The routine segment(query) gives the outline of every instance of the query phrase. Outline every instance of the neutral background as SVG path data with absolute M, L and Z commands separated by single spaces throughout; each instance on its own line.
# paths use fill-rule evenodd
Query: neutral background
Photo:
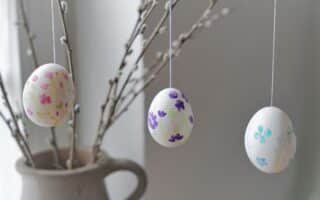
M 271 74 L 271 65 L 273 6 L 273 0 L 220 0 L 218 8 L 227 7 L 235 8 L 234 12 L 228 17 L 216 23 L 211 29 L 200 34 L 183 51 L 180 58 L 174 62 L 173 86 L 182 90 L 189 96 L 195 115 L 196 121 L 194 130 L 189 142 L 181 148 L 173 149 L 163 149 L 147 136 L 146 161 L 150 182 L 147 199 L 165 199 L 184 200 L 207 199 L 228 200 L 232 199 L 243 200 L 303 200 L 318 200 L 320 195 L 319 179 L 316 162 L 316 151 L 318 130 L 315 123 L 315 107 L 319 108 L 316 98 L 316 79 L 319 72 L 317 53 L 318 51 L 320 6 L 318 0 L 279 0 L 277 62 L 275 105 L 281 108 L 288 113 L 293 121 L 298 140 L 298 153 L 294 162 L 287 171 L 278 175 L 266 175 L 256 170 L 249 161 L 244 150 L 243 138 L 246 125 L 253 114 L 259 109 L 269 104 L 269 97 Z M 191 1 L 186 0 L 178 7 L 174 19 L 175 37 L 180 32 L 189 28 L 207 4 L 207 0 Z M 156 83 L 146 93 L 146 109 L 155 93 L 168 86 L 168 75 L 167 70 Z M 154 46 L 154 51 L 167 45 L 166 37 Z M 151 53 L 146 60 L 146 67 L 153 56 Z
M 186 46 L 178 60 L 174 61 L 174 86 L 184 91 L 190 98 L 196 118 L 196 124 L 190 141 L 183 147 L 169 150 L 160 147 L 147 135 L 146 150 L 144 146 L 144 114 L 153 96 L 160 90 L 168 86 L 168 74 L 165 70 L 158 81 L 147 90 L 145 105 L 142 97 L 127 117 L 112 129 L 104 145 L 113 156 L 126 157 L 144 164 L 144 153 L 146 153 L 146 165 L 150 181 L 146 199 L 191 200 L 199 199 L 238 200 L 293 200 L 318 200 L 320 195 L 320 176 L 316 169 L 320 167 L 320 159 L 317 150 L 317 122 L 320 118 L 320 94 L 318 86 L 320 82 L 318 77 L 320 60 L 317 55 L 320 51 L 319 35 L 320 31 L 320 2 L 316 0 L 279 0 L 277 64 L 275 104 L 288 113 L 293 120 L 298 139 L 298 149 L 297 158 L 287 171 L 278 175 L 266 175 L 256 170 L 250 163 L 245 154 L 243 142 L 244 130 L 249 119 L 258 109 L 269 104 L 269 91 L 271 74 L 272 20 L 272 0 L 220 0 L 216 11 L 223 7 L 235 8 L 233 14 L 218 22 L 209 30 L 202 33 Z M 88 145 L 92 140 L 92 135 L 95 131 L 99 109 L 99 105 L 102 101 L 107 79 L 114 71 L 114 66 L 118 64 L 123 44 L 134 21 L 136 6 L 139 0 L 100 0 L 88 1 L 84 0 L 70 1 L 70 23 L 75 56 L 75 65 L 77 70 L 78 86 L 82 89 L 78 93 L 81 105 L 80 129 L 82 137 L 81 144 Z M 27 6 L 32 26 L 38 37 L 36 42 L 40 63 L 50 62 L 51 50 L 49 26 L 49 1 L 29 0 Z M 208 0 L 184 0 L 174 16 L 174 28 L 175 36 L 182 31 L 187 30 L 208 4 Z M 135 184 L 134 177 L 127 174 L 121 174 L 110 180 L 109 185 L 112 198 L 122 200 Z M 46 148 L 45 142 L 49 132 L 32 126 L 33 134 L 33 145 L 36 150 Z M 25 40 L 22 40 L 21 47 L 24 80 L 30 72 L 29 58 L 25 56 Z M 154 52 L 167 46 L 167 39 L 163 36 L 152 48 Z M 68 137 L 62 127 L 59 136 L 64 137 L 60 142 L 66 144 Z M 63 49 L 59 48 L 59 62 L 64 63 Z M 151 52 L 146 58 L 146 67 L 155 54 Z M 156 22 L 157 16 L 152 18 L 151 23 Z

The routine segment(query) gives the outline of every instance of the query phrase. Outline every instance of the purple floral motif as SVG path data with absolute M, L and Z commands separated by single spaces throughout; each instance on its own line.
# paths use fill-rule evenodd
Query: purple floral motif
M 53 78 L 54 74 L 53 72 L 46 72 L 45 75 L 46 78 L 51 79 Z
M 170 91 L 169 96 L 170 98 L 174 99 L 178 98 L 178 94 L 175 90 L 171 90 L 173 91 Z
M 161 117 L 165 117 L 167 114 L 165 111 L 161 110 L 158 111 L 158 116 Z
M 157 118 L 157 116 L 152 112 L 149 113 L 148 121 L 149 127 L 152 129 L 156 129 L 158 125 Z
M 184 93 L 182 93 L 182 97 L 188 104 L 189 101 L 187 97 L 186 97 Z
M 176 107 L 178 111 L 184 110 L 185 108 L 184 102 L 182 100 L 178 99 L 175 104 L 175 108 Z
M 174 142 L 182 140 L 184 138 L 183 135 L 182 135 L 179 133 L 176 134 L 171 136 L 168 140 L 170 142 L 174 143 Z
M 29 116 L 32 116 L 33 115 L 33 111 L 29 108 L 26 109 L 28 110 L 26 110 Z
M 192 125 L 194 123 L 194 119 L 193 116 L 189 116 L 189 120 Z

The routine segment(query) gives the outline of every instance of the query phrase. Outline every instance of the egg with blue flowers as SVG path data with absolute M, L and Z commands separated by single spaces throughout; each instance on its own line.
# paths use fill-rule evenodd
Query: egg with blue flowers
M 251 119 L 246 129 L 245 136 L 245 148 L 249 159 L 255 167 L 263 172 L 271 174 L 281 172 L 286 169 L 289 165 L 291 160 L 293 160 L 296 150 L 296 138 L 295 134 L 293 130 L 293 126 L 291 121 L 287 114 L 278 108 L 274 107 L 266 107 L 259 110 Z
M 170 148 L 179 146 L 183 144 L 187 141 L 191 134 L 194 124 L 194 117 L 190 103 L 185 94 L 179 90 L 174 88 L 167 88 L 160 91 L 154 98 L 149 108 L 147 122 L 149 131 L 153 139 L 162 146 Z

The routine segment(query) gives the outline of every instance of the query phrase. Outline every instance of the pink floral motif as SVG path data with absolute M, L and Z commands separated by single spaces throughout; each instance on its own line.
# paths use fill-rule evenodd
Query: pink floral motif
M 40 103 L 44 105 L 47 104 L 51 104 L 51 97 L 46 95 L 47 94 L 42 94 L 40 97 Z
M 35 74 L 32 78 L 32 81 L 35 82 L 38 80 L 38 76 L 36 75 Z
M 58 115 L 60 114 L 57 110 L 56 115 L 56 116 L 60 116 Z
M 42 83 L 40 87 L 42 88 L 40 89 L 47 90 L 49 85 L 46 83 L 43 84 Z
M 67 73 L 64 73 L 63 75 L 66 81 L 67 80 L 68 80 L 69 77 Z
M 46 72 L 45 77 L 49 79 L 52 79 L 54 74 L 51 72 Z
M 31 116 L 33 115 L 33 111 L 29 108 L 26 109 L 28 110 L 26 110 L 28 115 Z

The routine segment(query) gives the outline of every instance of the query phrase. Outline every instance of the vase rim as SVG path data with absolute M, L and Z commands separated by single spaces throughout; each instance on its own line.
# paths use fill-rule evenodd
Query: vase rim
M 38 176 L 44 176 L 61 177 L 72 176 L 93 172 L 101 169 L 104 164 L 108 162 L 109 158 L 108 154 L 106 152 L 102 151 L 101 152 L 98 159 L 96 163 L 87 162 L 82 166 L 75 168 L 71 170 L 64 169 L 60 170 L 49 169 L 45 168 L 33 168 L 29 166 L 26 165 L 26 159 L 23 157 L 19 158 L 16 162 L 16 169 L 19 173 L 23 175 Z M 46 156 L 50 156 L 51 153 L 52 155 L 52 150 L 45 150 L 34 154 L 35 161 L 37 162 L 38 157 L 42 158 Z M 87 154 L 92 151 L 86 149 L 82 149 L 77 151 L 77 154 Z M 59 151 L 62 152 L 67 151 L 67 149 L 63 149 Z

